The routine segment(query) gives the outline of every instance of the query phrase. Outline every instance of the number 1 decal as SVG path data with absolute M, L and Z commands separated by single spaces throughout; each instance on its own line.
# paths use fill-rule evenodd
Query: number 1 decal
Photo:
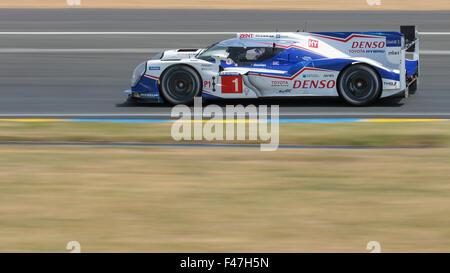
M 221 78 L 222 86 L 222 90 L 221 88 L 222 93 L 231 94 L 242 94 L 243 92 L 242 76 L 222 76 Z
M 231 82 L 235 83 L 235 89 L 233 90 L 238 91 L 239 90 L 238 79 L 238 78 L 235 79 Z

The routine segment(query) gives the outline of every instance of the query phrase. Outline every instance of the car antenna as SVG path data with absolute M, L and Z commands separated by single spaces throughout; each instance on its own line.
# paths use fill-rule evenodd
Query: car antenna
M 305 19 L 305 22 L 301 29 L 303 31 L 301 32 L 306 32 L 307 25 L 307 21 Z M 300 28 L 299 30 L 298 28 L 296 32 L 300 32 Z

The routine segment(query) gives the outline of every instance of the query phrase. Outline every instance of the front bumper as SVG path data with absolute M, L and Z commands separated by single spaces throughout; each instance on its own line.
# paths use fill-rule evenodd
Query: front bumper
M 128 97 L 137 100 L 145 100 L 149 102 L 160 103 L 164 102 L 160 95 L 159 88 L 158 79 L 152 76 L 148 75 L 144 75 L 139 81 L 137 85 L 129 90 L 123 91 L 130 96 Z

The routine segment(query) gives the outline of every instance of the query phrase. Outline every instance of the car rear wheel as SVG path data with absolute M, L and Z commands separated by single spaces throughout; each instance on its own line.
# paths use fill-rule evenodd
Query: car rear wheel
M 371 68 L 367 66 L 363 65 L 355 65 L 348 68 L 342 72 L 338 85 L 338 90 L 340 97 L 350 104 L 357 106 L 361 106 L 371 104 L 379 98 L 381 91 L 381 81 L 379 78 L 377 73 Z
M 192 68 L 188 66 L 182 65 L 177 65 L 168 68 L 163 74 L 161 78 L 161 94 L 165 100 L 172 104 L 191 104 L 195 96 L 198 96 L 201 92 L 201 81 L 200 77 L 196 71 Z

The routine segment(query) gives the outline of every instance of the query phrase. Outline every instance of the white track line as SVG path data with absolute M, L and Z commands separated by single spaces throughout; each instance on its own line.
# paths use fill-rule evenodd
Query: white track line
M 419 35 L 450 35 L 450 32 L 419 32 Z
M 97 49 L 51 49 L 29 48 L 0 48 L 0 53 L 58 53 L 158 53 L 166 49 L 158 48 L 119 48 Z
M 237 32 L 0 32 L 0 35 L 236 35 Z
M 450 55 L 450 50 L 420 50 L 420 54 L 423 55 Z
M 234 35 L 240 32 L 246 32 L 244 31 L 238 31 L 236 32 L 0 32 L 0 35 Z M 450 35 L 450 32 L 419 32 L 419 35 Z

